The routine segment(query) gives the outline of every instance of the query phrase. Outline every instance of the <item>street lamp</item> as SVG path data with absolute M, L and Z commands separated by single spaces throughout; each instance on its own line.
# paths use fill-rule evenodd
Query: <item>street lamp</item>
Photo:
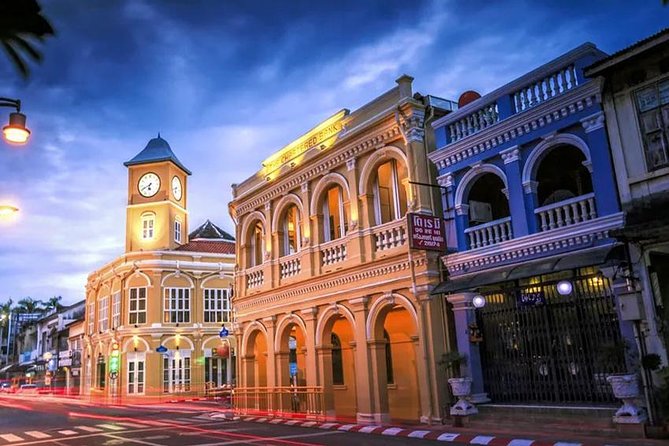
M 24 144 L 28 139 L 30 135 L 30 130 L 26 128 L 26 116 L 20 112 L 21 104 L 21 100 L 0 97 L 0 107 L 11 107 L 16 109 L 16 112 L 12 112 L 9 117 L 9 124 L 3 127 L 2 129 L 5 140 L 14 144 Z

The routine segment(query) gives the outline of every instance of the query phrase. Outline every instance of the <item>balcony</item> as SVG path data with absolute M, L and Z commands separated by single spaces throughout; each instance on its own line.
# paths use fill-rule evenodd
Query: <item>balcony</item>
M 468 236 L 470 249 L 473 249 L 492 245 L 509 240 L 513 237 L 511 225 L 511 217 L 507 217 L 496 220 L 483 224 L 478 225 L 465 229 L 464 233 Z
M 282 280 L 290 278 L 295 276 L 299 274 L 301 270 L 301 263 L 300 254 L 299 252 L 280 258 L 279 261 L 280 277 Z
M 264 284 L 264 274 L 263 265 L 259 265 L 252 268 L 250 268 L 245 271 L 246 279 L 246 288 L 249 289 L 260 287 Z
M 595 199 L 594 192 L 541 207 L 535 209 L 535 214 L 538 218 L 539 227 L 541 231 L 546 231 L 568 226 L 595 219 L 597 215 L 595 207 Z
M 333 240 L 320 245 L 321 266 L 324 267 L 333 265 L 345 261 L 347 257 L 347 237 L 339 239 Z
M 374 249 L 376 254 L 393 248 L 402 246 L 407 243 L 407 236 L 406 219 L 400 219 L 372 228 L 372 232 L 374 244 Z

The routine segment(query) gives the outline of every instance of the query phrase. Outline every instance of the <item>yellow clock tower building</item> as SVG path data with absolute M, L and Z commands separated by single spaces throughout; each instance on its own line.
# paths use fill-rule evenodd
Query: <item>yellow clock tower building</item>
M 167 141 L 159 136 L 149 141 L 145 148 L 124 164 L 128 169 L 128 190 L 125 253 L 90 274 L 86 286 L 86 317 L 82 371 L 82 393 L 114 402 L 142 399 L 166 400 L 206 394 L 213 390 L 234 384 L 236 344 L 232 331 L 233 314 L 231 304 L 235 254 L 234 238 L 208 220 L 190 234 L 187 201 L 187 181 L 191 173 L 176 156 Z

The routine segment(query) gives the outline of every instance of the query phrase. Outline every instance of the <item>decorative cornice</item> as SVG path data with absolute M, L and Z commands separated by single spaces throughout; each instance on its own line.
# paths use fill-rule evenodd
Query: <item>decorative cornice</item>
M 528 111 L 516 114 L 469 137 L 464 138 L 430 153 L 428 157 L 441 170 L 484 152 L 557 121 L 562 120 L 593 105 L 601 102 L 600 83 L 596 81 L 590 81 L 582 86 L 533 108 Z
M 513 239 L 497 244 L 485 247 L 443 256 L 442 260 L 450 275 L 456 276 L 484 269 L 491 269 L 499 267 L 510 262 L 520 262 L 532 257 L 539 255 L 546 257 L 564 248 L 584 246 L 589 246 L 596 240 L 608 238 L 610 230 L 621 227 L 623 223 L 623 213 L 621 212 L 581 223 Z
M 514 162 L 519 161 L 520 157 L 520 150 L 518 144 L 500 152 L 501 157 L 505 165 Z
M 580 120 L 581 123 L 586 133 L 589 133 L 596 130 L 600 129 L 604 127 L 605 119 L 605 115 L 603 111 L 598 112 L 587 117 Z
M 348 159 L 356 157 L 399 139 L 401 135 L 398 125 L 394 123 L 376 126 L 376 131 L 370 136 L 360 138 L 344 145 L 340 150 L 329 152 L 326 158 L 301 172 L 286 179 L 277 181 L 276 184 L 263 184 L 263 191 L 255 197 L 246 201 L 237 204 L 237 212 L 238 218 L 277 197 L 284 194 L 308 181 L 332 170 L 346 162 Z

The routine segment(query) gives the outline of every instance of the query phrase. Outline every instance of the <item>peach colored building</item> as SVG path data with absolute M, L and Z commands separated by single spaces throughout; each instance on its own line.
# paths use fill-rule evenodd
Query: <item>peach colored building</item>
M 234 238 L 208 221 L 190 234 L 187 204 L 187 183 L 190 173 L 177 158 L 166 141 L 160 137 L 150 140 L 145 149 L 125 164 L 128 168 L 128 198 L 126 228 L 126 252 L 89 275 L 86 287 L 86 314 L 82 358 L 82 394 L 121 398 L 171 398 L 177 395 L 202 394 L 206 389 L 233 383 L 235 375 L 235 336 L 219 336 L 223 328 L 232 331 L 231 292 L 234 268 Z
M 412 78 L 404 76 L 397 80 L 397 86 L 352 113 L 344 109 L 266 159 L 258 173 L 233 187 L 233 200 L 228 207 L 237 227 L 237 270 L 234 302 L 240 346 L 238 396 L 247 409 L 272 409 L 270 399 L 263 401 L 262 394 L 275 394 L 290 389 L 322 397 L 322 402 L 301 410 L 299 406 L 308 401 L 293 401 L 292 411 L 316 411 L 330 417 L 354 418 L 363 423 L 377 423 L 393 419 L 431 421 L 439 418 L 444 404 L 445 379 L 437 371 L 436 363 L 447 345 L 444 303 L 429 293 L 440 280 L 438 253 L 408 249 L 406 212 L 440 215 L 434 205 L 439 199 L 438 189 L 412 184 L 431 182 L 426 149 L 432 145 L 428 121 L 445 113 L 451 102 L 412 94 Z M 244 404 L 242 395 L 254 395 Z

